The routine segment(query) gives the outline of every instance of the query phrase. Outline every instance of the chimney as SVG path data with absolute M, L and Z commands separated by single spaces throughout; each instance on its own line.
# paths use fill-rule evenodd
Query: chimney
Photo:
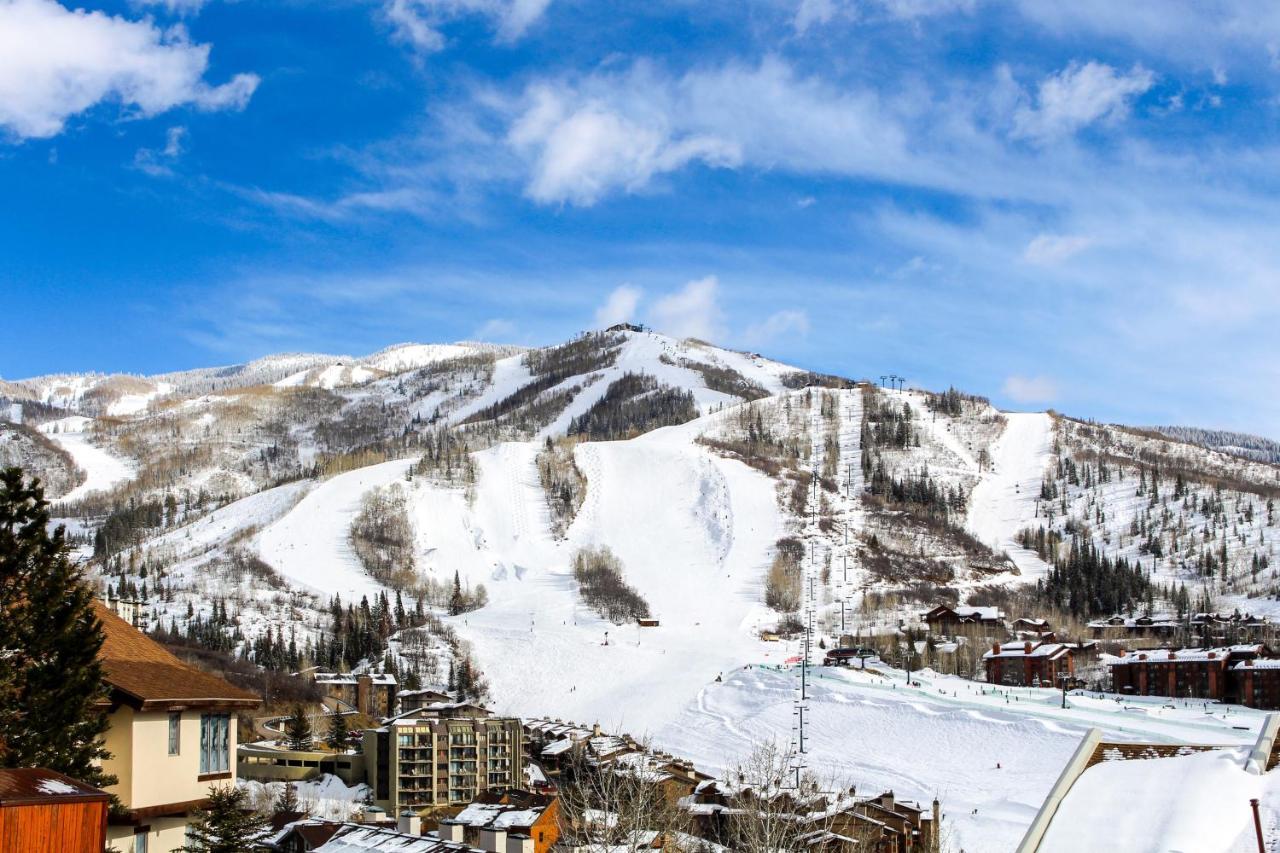
M 461 842 L 464 840 L 464 828 L 462 824 L 455 821 L 439 821 L 437 829 L 437 834 L 442 841 Z
M 593 724 L 592 731 L 592 737 L 600 737 L 603 733 L 601 728 L 598 722 Z
M 507 832 L 506 828 L 482 827 L 479 833 L 479 847 L 488 853 L 506 853 L 507 847 Z
M 1032 651 L 1033 645 L 1030 641 L 1025 641 L 1023 650 L 1025 655 L 1030 655 Z
M 938 853 L 941 849 L 941 821 L 940 802 L 936 797 L 932 803 L 932 843 L 931 845 L 933 853 Z
M 994 655 L 999 655 L 1001 652 L 1001 644 L 998 642 L 994 642 L 992 651 Z
M 362 822 L 366 824 L 379 824 L 384 820 L 386 813 L 383 809 L 375 805 L 364 808 Z
M 400 814 L 398 820 L 398 831 L 403 834 L 418 836 L 421 835 L 421 819 L 418 814 L 408 809 L 404 809 Z

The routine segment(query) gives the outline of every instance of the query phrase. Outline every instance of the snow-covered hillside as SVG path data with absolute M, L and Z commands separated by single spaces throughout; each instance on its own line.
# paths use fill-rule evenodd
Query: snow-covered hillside
M 681 754 L 721 767 L 761 738 L 790 738 L 792 677 L 766 668 L 797 657 L 796 642 L 760 638 L 795 624 L 809 606 L 820 637 L 897 635 L 898 624 L 939 602 L 989 599 L 1015 589 L 1032 606 L 1086 619 L 1069 568 L 1057 568 L 1075 541 L 1138 564 L 1154 587 L 1116 603 L 1116 609 L 1175 608 L 1183 584 L 1209 605 L 1275 610 L 1280 468 L 1126 428 L 1076 422 L 1053 413 L 1000 413 L 980 396 L 887 388 L 808 372 L 761 357 L 623 327 L 532 350 L 476 344 L 405 344 L 363 358 L 283 354 L 248 364 L 115 383 L 113 395 L 93 394 L 106 377 L 57 377 L 19 383 L 41 432 L 83 472 L 84 480 L 60 502 L 103 583 L 148 597 L 154 624 L 181 631 L 221 632 L 228 646 L 248 655 L 264 637 L 331 652 L 343 608 L 362 609 L 391 629 L 383 601 L 420 613 L 415 628 L 381 637 L 359 667 L 391 662 L 433 681 L 465 654 L 484 675 L 491 704 L 500 711 L 568 717 L 653 736 Z M 893 786 L 902 795 L 944 798 L 968 849 L 1005 849 L 1020 833 L 1088 715 L 1030 714 L 951 680 L 912 690 L 827 675 L 814 699 L 814 743 L 850 783 Z M 610 621 L 586 595 L 574 567 L 603 553 L 631 597 L 631 616 Z M 1141 728 L 1151 738 L 1181 736 L 1194 727 L 1189 719 Z M 1008 753 L 1010 772 L 996 773 L 973 757 Z M 1108 707 L 1106 725 L 1121 730 L 1127 718 Z M 655 624 L 637 623 L 640 604 Z

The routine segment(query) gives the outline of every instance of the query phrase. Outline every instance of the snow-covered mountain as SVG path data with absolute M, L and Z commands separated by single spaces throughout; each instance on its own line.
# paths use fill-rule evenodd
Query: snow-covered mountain
M 244 652 L 270 636 L 310 650 L 334 637 L 334 606 L 397 597 L 441 614 L 429 630 L 390 637 L 388 655 L 427 681 L 443 680 L 451 659 L 468 654 L 483 672 L 498 710 L 591 720 L 680 743 L 683 719 L 707 717 L 707 687 L 746 664 L 777 664 L 797 654 L 795 646 L 760 639 L 811 605 L 821 635 L 882 633 L 940 600 L 991 603 L 1049 614 L 1064 628 L 1109 610 L 1212 606 L 1279 613 L 1276 560 L 1280 557 L 1280 467 L 1151 431 L 1077 421 L 1055 413 L 1007 413 L 960 391 L 897 390 L 806 371 L 764 357 L 620 326 L 536 350 L 477 344 L 403 344 L 366 357 L 282 354 L 243 365 L 145 377 L 47 376 L 0 386 L 0 413 L 10 412 L 13 458 L 42 475 L 102 585 L 147 597 L 155 625 L 183 632 L 196 625 Z M 573 568 L 590 560 L 612 560 L 626 589 L 610 600 L 630 614 L 641 601 L 656 626 L 602 617 Z M 467 605 L 446 614 L 455 577 Z

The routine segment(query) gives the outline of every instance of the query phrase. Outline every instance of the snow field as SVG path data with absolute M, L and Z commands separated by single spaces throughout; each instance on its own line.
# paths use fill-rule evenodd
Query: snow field
M 135 473 L 134 466 L 128 461 L 96 446 L 89 441 L 88 431 L 92 418 L 73 416 L 42 424 L 40 428 L 49 438 L 69 453 L 78 467 L 85 472 L 86 478 L 83 483 L 59 499 L 64 502 L 76 501 L 93 491 L 105 491 L 132 478 Z
M 1114 740 L 1252 745 L 1265 714 L 1244 709 L 1205 715 L 1201 702 L 1166 707 L 1165 700 L 1128 700 L 1123 703 L 1072 694 L 1067 711 L 1058 708 L 1062 694 L 1048 689 L 1001 689 L 927 671 L 911 673 L 920 687 L 906 687 L 904 672 L 873 664 L 881 673 L 818 668 L 812 677 L 806 727 L 807 765 L 820 779 L 873 796 L 891 788 L 898 797 L 928 803 L 939 797 L 953 849 L 981 853 L 1013 850 L 1087 728 L 1097 726 Z M 787 744 L 793 733 L 794 672 L 754 665 L 727 673 L 723 683 L 712 684 L 667 725 L 655 732 L 655 743 L 710 773 L 730 769 L 760 743 Z M 1145 849 L 1103 845 L 1091 849 Z
M 1048 573 L 1049 566 L 1033 552 L 1019 546 L 1014 538 L 1020 529 L 1036 524 L 1035 510 L 1045 472 L 1052 459 L 1052 417 L 1046 413 L 1004 413 L 1007 423 L 1004 431 L 991 449 L 993 470 L 985 474 L 969 497 L 968 525 L 973 534 L 995 550 L 1007 552 L 1026 580 L 1031 581 Z
M 340 594 L 344 602 L 358 601 L 363 595 L 374 596 L 383 588 L 366 574 L 349 544 L 350 524 L 359 510 L 361 499 L 368 490 L 404 480 L 405 473 L 414 465 L 414 460 L 396 460 L 337 475 L 317 485 L 290 511 L 262 531 L 255 539 L 259 555 L 280 574 L 302 588 L 325 595 Z

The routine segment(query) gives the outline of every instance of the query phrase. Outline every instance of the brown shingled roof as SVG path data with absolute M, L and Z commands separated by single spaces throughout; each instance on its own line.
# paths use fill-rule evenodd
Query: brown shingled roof
M 262 703 L 259 697 L 182 661 L 99 602 L 95 602 L 96 614 L 102 623 L 105 640 L 99 655 L 114 700 L 141 710 L 151 710 L 175 705 L 246 708 L 256 708 Z

